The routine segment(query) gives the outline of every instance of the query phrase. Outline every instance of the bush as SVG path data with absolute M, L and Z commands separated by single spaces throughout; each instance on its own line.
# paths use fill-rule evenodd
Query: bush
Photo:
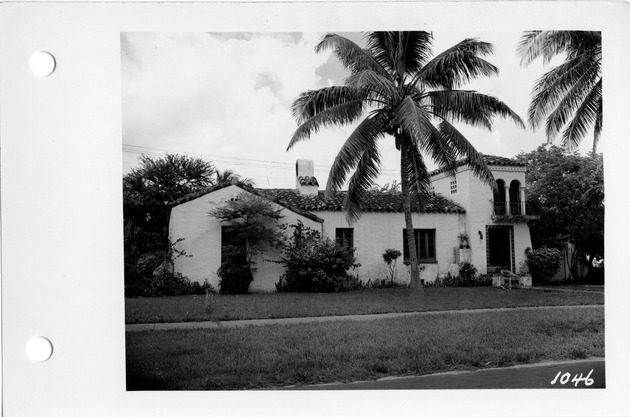
M 179 239 L 174 242 L 169 242 L 165 249 L 153 251 L 139 255 L 137 259 L 130 260 L 125 266 L 125 297 L 154 297 L 180 295 L 203 294 L 207 288 L 212 288 L 207 282 L 203 284 L 192 282 L 181 274 L 173 272 L 173 260 L 182 256 L 191 257 L 183 251 L 177 250 L 175 245 L 184 239 Z
M 388 248 L 382 255 L 384 262 L 388 265 L 389 275 L 392 287 L 394 286 L 397 260 L 403 254 L 399 250 L 395 249 Z
M 357 278 L 348 274 L 348 270 L 353 269 L 359 266 L 356 261 L 354 248 L 346 248 L 328 239 L 322 239 L 318 231 L 307 228 L 299 221 L 297 225 L 290 225 L 294 230 L 293 236 L 285 247 L 282 263 L 285 267 L 285 272 L 276 285 L 276 289 L 281 292 L 336 292 L 358 288 L 359 283 Z
M 220 294 L 244 294 L 248 293 L 250 284 L 253 280 L 253 274 L 250 266 L 246 263 L 239 263 L 227 262 L 220 265 L 217 274 L 220 278 L 219 287 Z
M 460 275 L 457 277 L 453 276 L 449 273 L 443 278 L 438 277 L 433 283 L 433 286 L 457 287 L 488 286 L 492 286 L 492 276 L 488 275 L 476 275 L 477 270 L 474 266 L 468 263 L 463 263 L 467 265 L 463 268 L 460 267 Z
M 360 287 L 368 289 L 396 288 L 408 288 L 409 284 L 396 281 L 393 281 L 389 279 L 379 279 L 371 280 L 371 279 L 366 282 L 360 281 Z
M 553 276 L 558 270 L 561 264 L 561 254 L 558 249 L 550 248 L 543 248 L 532 250 L 528 248 L 526 252 L 527 258 L 527 265 L 532 276 L 533 283 L 542 283 L 549 282 Z
M 477 270 L 475 266 L 467 262 L 463 262 L 465 263 L 460 263 L 459 268 L 459 278 L 461 285 L 466 286 L 475 286 L 475 279 L 477 274 Z
M 156 297 L 182 295 L 198 295 L 205 294 L 207 288 L 214 293 L 214 288 L 207 281 L 202 284 L 198 282 L 192 282 L 186 277 L 179 273 L 164 272 L 164 273 L 157 275 L 140 279 L 130 284 L 125 287 L 125 297 Z
M 198 282 L 192 282 L 189 290 L 191 295 L 203 295 L 209 292 L 213 294 L 216 294 L 216 290 L 206 279 L 202 285 Z
M 475 286 L 492 286 L 493 282 L 492 276 L 490 275 L 479 275 L 479 276 L 475 278 Z

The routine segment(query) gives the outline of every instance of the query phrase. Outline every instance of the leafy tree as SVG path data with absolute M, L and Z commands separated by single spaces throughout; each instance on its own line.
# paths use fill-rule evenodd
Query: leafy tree
M 578 260 L 586 260 L 586 254 L 604 253 L 604 198 L 603 159 L 602 154 L 591 154 L 585 157 L 557 146 L 546 145 L 528 153 L 520 153 L 515 159 L 528 164 L 526 196 L 531 208 L 541 217 L 530 226 L 534 248 L 567 241 L 574 244 L 578 255 Z M 576 263 L 572 265 L 573 276 L 577 276 Z
M 429 157 L 447 172 L 454 174 L 458 158 L 467 158 L 475 174 L 486 183 L 496 187 L 494 179 L 481 156 L 451 122 L 461 122 L 490 129 L 495 115 L 510 119 L 524 127 L 523 122 L 508 106 L 496 98 L 473 91 L 459 90 L 461 86 L 470 80 L 482 76 L 497 75 L 498 69 L 482 58 L 492 53 L 492 45 L 475 39 L 466 39 L 431 59 L 432 34 L 428 32 L 368 32 L 366 36 L 367 48 L 363 48 L 346 38 L 335 34 L 327 34 L 315 48 L 316 52 L 331 48 L 339 60 L 351 74 L 345 81 L 345 85 L 328 87 L 302 93 L 292 104 L 293 114 L 299 125 L 288 145 L 288 150 L 300 141 L 307 139 L 324 127 L 360 122 L 340 150 L 331 168 L 326 192 L 338 190 L 345 182 L 350 171 L 355 170 L 349 181 L 344 207 L 350 222 L 359 219 L 362 200 L 379 174 L 381 159 L 378 140 L 387 136 L 393 137 L 396 149 L 400 151 L 401 187 L 404 202 L 403 207 L 410 251 L 411 288 L 423 295 L 419 274 L 412 222 L 412 205 L 422 204 L 429 195 L 430 179 L 424 157 Z
M 575 149 L 590 129 L 594 129 L 593 152 L 596 152 L 602 126 L 602 81 L 601 62 L 602 58 L 601 41 L 601 32 L 573 31 L 530 31 L 523 34 L 517 49 L 522 59 L 521 63 L 526 66 L 541 56 L 545 64 L 557 55 L 565 55 L 564 62 L 548 72 L 536 82 L 532 92 L 532 101 L 529 107 L 528 118 L 532 128 L 538 128 L 546 117 L 546 133 L 548 141 L 552 141 L 564 126 L 561 143 L 570 149 Z
M 255 271 L 253 257 L 258 254 L 263 254 L 268 247 L 281 247 L 283 234 L 276 226 L 276 222 L 283 217 L 281 214 L 282 208 L 277 208 L 269 201 L 247 192 L 243 192 L 236 197 L 226 201 L 215 207 L 208 214 L 230 225 L 229 233 L 230 235 L 229 242 L 222 242 L 226 259 L 219 269 L 218 274 L 221 279 L 220 291 L 224 293 L 246 293 Z
M 123 208 L 124 230 L 125 272 L 126 285 L 145 278 L 167 258 L 170 248 L 168 233 L 169 204 L 186 195 L 213 185 L 214 167 L 209 161 L 175 154 L 168 154 L 163 157 L 155 159 L 144 155 L 140 157 L 141 166 L 132 170 L 123 177 Z

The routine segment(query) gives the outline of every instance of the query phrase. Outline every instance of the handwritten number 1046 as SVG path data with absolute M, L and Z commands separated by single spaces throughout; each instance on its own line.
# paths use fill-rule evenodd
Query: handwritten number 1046
M 593 372 L 593 368 L 585 378 L 581 372 L 579 376 L 576 373 L 572 380 L 571 378 L 571 374 L 567 372 L 563 374 L 562 371 L 558 372 L 554 379 L 550 382 L 552 386 L 558 382 L 563 385 L 564 385 L 570 382 L 575 384 L 576 388 L 580 382 L 584 382 L 585 386 L 589 386 L 593 384 L 594 380 L 590 377 Z

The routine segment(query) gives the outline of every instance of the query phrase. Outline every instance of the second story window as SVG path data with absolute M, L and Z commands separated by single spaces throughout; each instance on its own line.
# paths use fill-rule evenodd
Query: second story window
M 457 193 L 457 180 L 455 179 L 450 181 L 450 190 L 451 194 Z
M 336 242 L 340 245 L 344 247 L 350 247 L 350 248 L 354 247 L 353 240 L 353 228 L 336 228 Z

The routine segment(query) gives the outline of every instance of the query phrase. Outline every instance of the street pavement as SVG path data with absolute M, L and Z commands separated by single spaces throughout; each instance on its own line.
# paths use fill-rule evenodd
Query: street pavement
M 559 361 L 499 368 L 493 368 L 471 371 L 449 372 L 422 376 L 400 377 L 389 377 L 374 381 L 366 381 L 346 383 L 338 383 L 304 386 L 294 386 L 278 388 L 284 390 L 381 390 L 444 389 L 534 389 L 538 388 L 553 389 L 561 389 L 606 388 L 605 358 L 590 358 L 585 360 Z

